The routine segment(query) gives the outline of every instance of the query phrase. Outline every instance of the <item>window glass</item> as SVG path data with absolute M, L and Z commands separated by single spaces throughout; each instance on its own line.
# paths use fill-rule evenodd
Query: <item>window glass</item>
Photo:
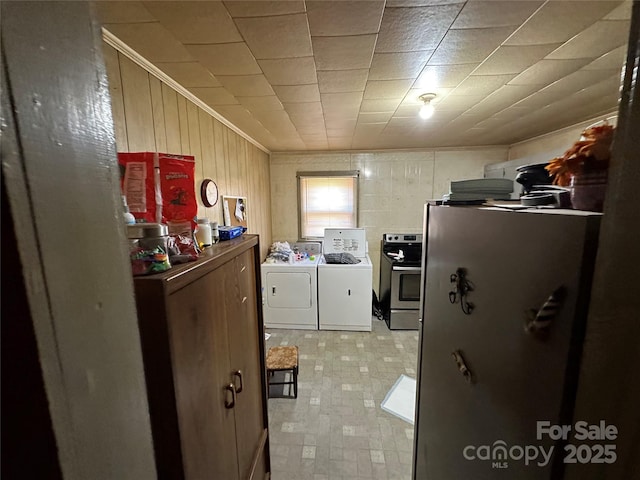
M 298 174 L 300 239 L 306 239 L 324 237 L 324 228 L 357 228 L 357 186 L 358 176 L 357 172 L 309 172 Z

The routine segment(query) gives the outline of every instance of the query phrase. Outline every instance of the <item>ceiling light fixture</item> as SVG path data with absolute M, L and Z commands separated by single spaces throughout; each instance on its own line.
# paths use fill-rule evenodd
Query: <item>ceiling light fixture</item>
M 423 105 L 420 110 L 419 114 L 421 118 L 426 119 L 430 118 L 434 112 L 434 107 L 431 102 L 437 95 L 433 93 L 426 93 L 419 96 L 419 100 L 423 102 Z

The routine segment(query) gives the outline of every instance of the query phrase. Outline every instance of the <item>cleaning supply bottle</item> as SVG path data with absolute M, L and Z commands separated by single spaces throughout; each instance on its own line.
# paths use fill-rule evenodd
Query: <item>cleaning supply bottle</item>
M 130 212 L 130 210 L 128 206 L 126 196 L 122 194 L 123 210 L 123 217 L 126 225 L 135 224 L 136 220 L 134 216 Z
M 212 231 L 210 223 L 207 217 L 197 218 L 196 221 L 195 237 L 201 249 L 209 247 L 212 245 Z
M 218 222 L 214 221 L 215 222 L 211 222 L 212 236 L 212 243 L 214 244 L 218 243 L 220 239 L 219 234 L 218 226 Z

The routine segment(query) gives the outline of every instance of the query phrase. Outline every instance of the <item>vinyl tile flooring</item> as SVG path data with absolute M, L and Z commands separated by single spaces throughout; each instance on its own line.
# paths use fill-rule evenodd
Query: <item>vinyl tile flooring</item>
M 369 478 L 380 479 L 411 479 L 413 444 L 413 425 L 381 409 L 380 404 L 402 373 L 416 379 L 418 342 L 418 331 L 390 331 L 384 322 L 372 317 L 373 332 L 317 331 L 266 329 L 271 336 L 266 342 L 266 348 L 281 345 L 298 345 L 299 352 L 298 398 L 269 398 L 268 404 L 271 463 L 271 479 L 276 480 L 323 480 Z

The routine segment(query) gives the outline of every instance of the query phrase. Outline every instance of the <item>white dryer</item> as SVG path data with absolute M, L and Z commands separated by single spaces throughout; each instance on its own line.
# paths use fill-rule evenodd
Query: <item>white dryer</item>
M 321 257 L 320 246 L 318 242 L 317 253 L 310 252 L 315 259 L 306 259 L 292 263 L 263 263 L 261 267 L 263 314 L 263 321 L 266 328 L 318 330 L 317 285 L 317 266 Z M 308 245 L 301 247 L 302 251 L 307 250 Z
M 319 329 L 327 330 L 371 331 L 372 327 L 371 319 L 372 315 L 372 265 L 367 252 L 366 234 L 365 229 L 325 229 L 324 244 L 324 254 L 341 253 L 351 253 L 360 263 L 348 264 L 328 264 L 323 256 L 318 267 L 318 309 Z

